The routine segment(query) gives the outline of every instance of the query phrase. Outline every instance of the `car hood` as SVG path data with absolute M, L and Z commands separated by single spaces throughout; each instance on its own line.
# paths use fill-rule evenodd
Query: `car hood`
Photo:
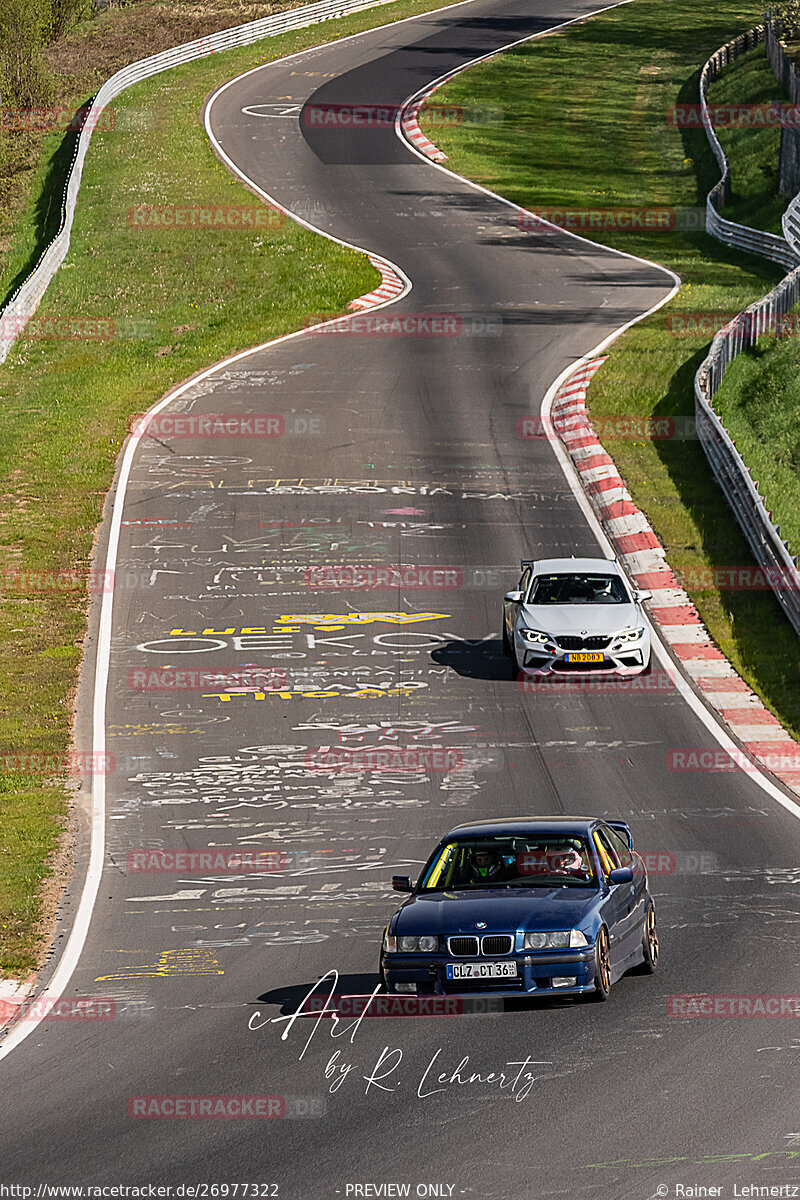
M 475 934 L 520 930 L 531 931 L 573 928 L 580 923 L 601 896 L 595 888 L 571 887 L 540 887 L 536 888 L 440 892 L 415 896 L 404 905 L 396 915 L 394 934 L 407 935 L 438 934 L 447 936 L 458 933 Z M 486 930 L 476 930 L 477 922 L 486 922 Z
M 520 607 L 520 622 L 525 626 L 556 635 L 610 636 L 624 629 L 638 626 L 643 623 L 636 605 L 632 604 L 606 605 L 540 605 L 531 604 Z

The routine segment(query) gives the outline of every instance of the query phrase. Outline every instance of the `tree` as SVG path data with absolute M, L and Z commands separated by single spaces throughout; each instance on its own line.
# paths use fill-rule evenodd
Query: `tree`
M 779 21 L 784 37 L 792 40 L 800 38 L 800 0 L 780 0 L 772 11 Z

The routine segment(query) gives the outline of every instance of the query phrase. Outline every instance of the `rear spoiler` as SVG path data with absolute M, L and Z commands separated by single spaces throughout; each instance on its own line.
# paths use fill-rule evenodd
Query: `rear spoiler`
M 621 821 L 608 820 L 606 823 L 617 832 L 621 834 L 626 841 L 630 849 L 633 850 L 633 841 L 631 832 L 628 826 L 625 822 Z

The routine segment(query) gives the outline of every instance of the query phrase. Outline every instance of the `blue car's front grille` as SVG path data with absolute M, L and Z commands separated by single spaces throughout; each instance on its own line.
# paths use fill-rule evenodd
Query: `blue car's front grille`
M 509 935 L 493 935 L 482 938 L 482 953 L 487 956 L 498 955 L 505 955 L 511 953 L 513 946 L 513 938 Z
M 476 957 L 478 954 L 478 937 L 452 937 L 448 939 L 448 947 L 450 954 L 463 957 Z
M 486 956 L 506 955 L 512 952 L 514 944 L 513 935 L 505 934 L 498 935 L 486 935 L 479 940 L 477 936 L 456 936 L 448 938 L 448 950 L 451 955 L 461 957 L 476 957 L 480 954 Z

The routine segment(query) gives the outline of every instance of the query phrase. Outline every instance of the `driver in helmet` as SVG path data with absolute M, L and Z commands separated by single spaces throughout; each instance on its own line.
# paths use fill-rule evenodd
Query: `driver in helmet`
M 562 846 L 554 847 L 548 851 L 548 866 L 551 873 L 562 875 L 586 875 L 586 869 L 580 852 L 573 846 L 566 844 Z
M 475 884 L 485 883 L 489 885 L 496 882 L 505 881 L 508 877 L 508 873 L 500 853 L 496 848 L 489 846 L 478 846 L 472 852 L 472 861 L 468 869 L 468 875 L 464 882 Z

